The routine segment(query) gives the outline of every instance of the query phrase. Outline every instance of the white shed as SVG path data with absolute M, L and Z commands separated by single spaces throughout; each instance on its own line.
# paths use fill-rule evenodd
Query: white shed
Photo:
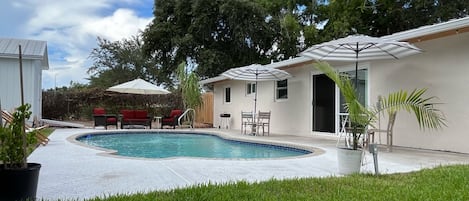
M 0 93 L 1 109 L 11 111 L 15 108 L 21 105 L 19 55 L 19 45 L 21 45 L 22 53 L 23 75 L 24 97 L 24 101 L 31 104 L 32 117 L 37 117 L 38 119 L 42 119 L 42 70 L 48 70 L 49 68 L 47 45 L 46 41 L 19 39 L 0 38 Z

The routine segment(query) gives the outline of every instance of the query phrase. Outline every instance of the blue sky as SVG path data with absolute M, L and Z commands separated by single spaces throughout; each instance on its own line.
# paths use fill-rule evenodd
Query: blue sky
M 69 86 L 70 82 L 86 83 L 89 76 L 86 72 L 93 62 L 88 58 L 92 48 L 97 47 L 96 37 L 102 37 L 114 41 L 129 37 L 144 29 L 153 18 L 153 10 L 154 0 L 16 0 L 12 1 L 0 0 L 0 38 L 15 38 L 39 40 L 47 41 L 50 69 L 43 72 L 43 89 L 65 86 Z

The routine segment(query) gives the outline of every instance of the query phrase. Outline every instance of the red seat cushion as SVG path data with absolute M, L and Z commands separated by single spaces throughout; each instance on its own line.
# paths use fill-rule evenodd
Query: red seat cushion
M 170 113 L 169 117 L 163 118 L 162 121 L 164 123 L 173 123 L 175 121 L 175 117 L 177 117 L 181 115 L 182 115 L 183 111 L 182 113 L 182 110 L 172 110 Z
M 166 118 L 162 119 L 162 122 L 173 122 L 174 120 L 174 118 L 172 117 L 170 118 Z
M 149 120 L 145 119 L 127 119 L 127 121 L 132 122 L 145 122 Z
M 117 122 L 117 118 L 111 117 L 109 118 L 108 118 L 105 120 L 109 123 L 116 123 Z
M 172 110 L 170 114 L 170 116 L 171 118 L 175 116 L 180 116 L 182 114 L 182 110 Z

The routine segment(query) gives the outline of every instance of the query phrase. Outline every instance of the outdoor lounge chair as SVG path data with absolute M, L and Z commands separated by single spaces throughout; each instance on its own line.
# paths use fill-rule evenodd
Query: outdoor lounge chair
M 93 111 L 94 127 L 99 126 L 104 126 L 107 131 L 107 126 L 112 125 L 116 127 L 117 130 L 118 126 L 117 123 L 118 121 L 117 116 L 113 114 L 106 114 L 106 112 L 104 108 L 94 108 Z
M 252 129 L 254 125 L 254 121 L 252 112 L 241 112 L 241 133 L 246 135 L 247 127 L 250 127 L 252 132 Z
M 178 109 L 176 109 L 171 111 L 169 116 L 166 116 L 162 118 L 161 123 L 161 127 L 162 129 L 164 125 L 168 125 L 173 126 L 173 129 L 175 129 L 175 127 L 178 123 L 178 118 L 182 115 L 183 111 Z
M 261 127 L 262 127 L 262 135 L 266 134 L 265 133 L 265 127 L 267 127 L 267 135 L 270 135 L 270 120 L 271 112 L 260 112 L 260 110 L 257 116 L 257 125 L 256 125 L 258 129 L 257 130 Z
M 25 124 L 25 131 L 28 132 L 38 131 L 40 132 L 36 132 L 36 138 L 40 144 L 44 146 L 47 145 L 50 140 L 50 139 L 41 133 L 40 130 L 44 128 L 48 127 L 48 125 L 45 125 L 38 127 L 31 126 L 27 124 Z M 10 112 L 2 110 L 1 112 L 2 114 L 2 119 L 5 120 L 5 125 L 8 124 L 12 123 L 14 118 L 12 114 Z

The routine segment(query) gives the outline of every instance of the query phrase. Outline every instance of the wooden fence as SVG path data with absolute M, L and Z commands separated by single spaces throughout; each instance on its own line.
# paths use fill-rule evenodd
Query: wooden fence
M 213 125 L 213 106 L 214 102 L 213 93 L 211 92 L 207 92 L 202 95 L 203 103 L 200 107 L 196 109 L 196 122 L 200 123 L 211 124 Z

